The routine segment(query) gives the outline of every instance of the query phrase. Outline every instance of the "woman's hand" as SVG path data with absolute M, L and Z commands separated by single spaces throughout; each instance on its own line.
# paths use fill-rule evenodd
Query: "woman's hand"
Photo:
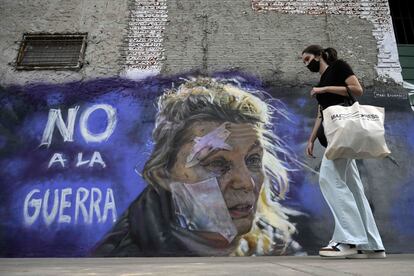
M 316 158 L 313 155 L 314 142 L 310 141 L 308 141 L 306 149 L 306 153 L 308 157 Z
M 317 94 L 321 94 L 326 93 L 325 87 L 315 87 L 311 90 L 310 94 L 312 98 L 313 97 Z

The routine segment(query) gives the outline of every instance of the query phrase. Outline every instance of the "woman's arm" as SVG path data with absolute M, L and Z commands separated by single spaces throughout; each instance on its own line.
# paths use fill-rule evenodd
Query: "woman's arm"
M 346 87 L 342 86 L 327 86 L 323 87 L 314 87 L 311 92 L 311 96 L 313 96 L 317 94 L 327 93 L 331 93 L 336 94 L 343 96 L 348 96 L 347 90 Z M 358 96 L 362 96 L 363 94 L 363 90 L 361 85 L 359 81 L 355 75 L 350 75 L 345 81 L 345 82 L 352 93 L 353 95 Z
M 312 130 L 311 134 L 308 140 L 308 142 L 314 142 L 316 140 L 317 136 L 317 132 L 322 121 L 322 117 L 320 107 L 318 104 L 318 110 L 314 125 L 314 126 Z
M 310 136 L 308 140 L 306 151 L 306 154 L 311 157 L 314 157 L 313 154 L 314 141 L 316 140 L 317 136 L 317 132 L 319 128 L 322 121 L 322 117 L 320 105 L 318 105 L 318 110 L 314 125 Z

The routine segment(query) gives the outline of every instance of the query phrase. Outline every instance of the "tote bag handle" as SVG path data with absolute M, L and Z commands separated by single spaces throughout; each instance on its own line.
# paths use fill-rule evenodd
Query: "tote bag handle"
M 356 98 L 353 96 L 351 91 L 349 87 L 347 85 L 346 88 L 348 96 L 348 100 L 347 104 L 350 106 L 351 106 L 356 102 L 357 102 Z

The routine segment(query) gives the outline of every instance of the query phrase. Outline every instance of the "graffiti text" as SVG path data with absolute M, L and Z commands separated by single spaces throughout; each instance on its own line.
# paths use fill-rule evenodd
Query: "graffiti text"
M 106 104 L 96 104 L 88 108 L 80 115 L 80 131 L 86 142 L 94 142 L 99 143 L 107 140 L 112 134 L 117 124 L 116 109 L 110 105 Z M 49 147 L 52 141 L 53 133 L 56 125 L 65 142 L 73 142 L 73 136 L 76 116 L 80 106 L 76 106 L 68 109 L 67 122 L 65 123 L 62 117 L 62 113 L 60 109 L 49 109 L 48 120 L 42 136 L 41 145 L 45 145 Z M 98 134 L 90 132 L 88 128 L 88 119 L 92 113 L 100 109 L 106 113 L 107 119 L 107 125 L 105 130 Z
M 101 190 L 95 187 L 88 189 L 80 187 L 73 193 L 72 188 L 56 189 L 52 192 L 49 188 L 43 193 L 38 189 L 31 190 L 27 195 L 24 202 L 23 214 L 25 223 L 28 227 L 39 220 L 43 220 L 46 225 L 50 225 L 54 222 L 61 223 L 72 223 L 76 224 L 80 222 L 91 224 L 95 221 L 99 223 L 105 223 L 108 219 L 110 212 L 112 217 L 112 222 L 116 222 L 117 216 L 116 207 L 113 190 L 109 188 L 106 190 L 104 199 Z M 74 204 L 72 206 L 72 196 L 75 195 Z

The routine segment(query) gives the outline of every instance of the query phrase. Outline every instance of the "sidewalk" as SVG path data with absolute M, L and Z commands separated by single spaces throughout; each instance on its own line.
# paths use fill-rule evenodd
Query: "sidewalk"
M 55 275 L 119 275 L 125 276 L 158 275 L 168 276 L 173 275 L 210 275 L 214 276 L 227 275 L 279 275 L 283 276 L 296 275 L 371 275 L 379 276 L 386 275 L 414 275 L 414 254 L 396 254 L 380 260 L 372 260 L 323 259 L 317 256 L 297 257 L 224 257 L 196 258 L 60 258 L 0 259 L 0 275 L 14 276 L 21 275 L 40 275 L 44 276 Z

